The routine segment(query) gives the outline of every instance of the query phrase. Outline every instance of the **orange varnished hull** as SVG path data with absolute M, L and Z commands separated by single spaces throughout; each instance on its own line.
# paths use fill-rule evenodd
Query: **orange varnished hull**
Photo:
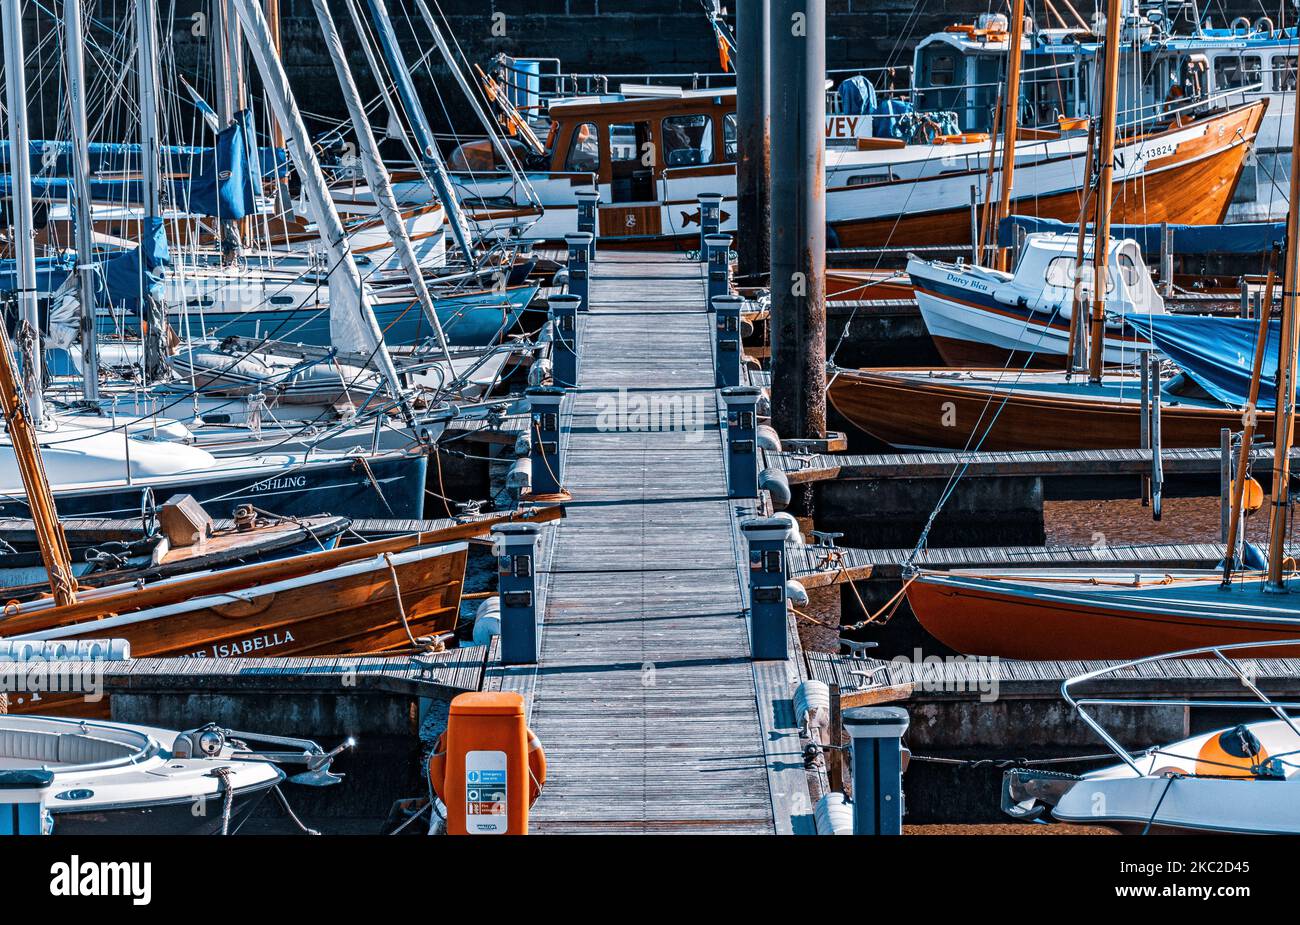
M 963 654 L 995 656 L 1014 659 L 1087 660 L 1132 659 L 1205 646 L 1300 639 L 1300 625 L 1293 621 L 1258 621 L 1248 624 L 1191 618 L 1169 613 L 1136 612 L 1099 606 L 1086 608 L 1012 595 L 929 583 L 922 578 L 913 582 L 907 589 L 908 602 L 921 625 L 939 641 Z M 1293 655 L 1295 650 L 1262 648 L 1249 650 L 1250 658 Z
M 1159 223 L 1218 224 L 1224 221 L 1250 145 L 1228 143 L 1239 132 L 1246 141 L 1254 138 L 1264 114 L 1263 104 L 1238 109 L 1208 122 L 1206 135 L 1195 144 L 1184 144 L 1174 157 L 1153 161 L 1142 175 L 1115 184 L 1111 221 L 1115 223 L 1155 224 Z M 948 211 L 832 222 L 841 247 L 970 245 L 970 204 L 964 203 Z M 1082 194 L 1076 189 L 1044 196 L 1025 195 L 1013 200 L 1011 213 L 1053 219 L 1073 224 L 1079 221 Z
M 1140 445 L 1140 408 L 1138 404 L 1075 400 L 1015 392 L 1003 402 L 1004 392 L 995 395 L 957 387 L 940 379 L 920 381 L 887 375 L 887 370 L 842 371 L 828 388 L 828 397 L 839 412 L 853 424 L 878 439 L 895 446 L 952 449 L 975 447 L 988 451 L 1103 449 L 1135 448 Z M 1168 448 L 1199 448 L 1219 446 L 1221 428 L 1241 428 L 1241 411 L 1167 405 L 1162 408 L 1162 444 Z M 1258 426 L 1264 433 L 1272 433 L 1272 413 L 1260 412 Z M 976 428 L 984 436 L 976 442 L 969 439 Z

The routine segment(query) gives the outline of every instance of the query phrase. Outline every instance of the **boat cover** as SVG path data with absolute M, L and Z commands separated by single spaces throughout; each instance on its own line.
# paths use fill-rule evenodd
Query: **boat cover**
M 1146 256 L 1160 255 L 1162 229 L 1166 227 L 1173 232 L 1172 251 L 1181 255 L 1239 254 L 1261 254 L 1285 243 L 1286 222 L 1252 222 L 1226 225 L 1204 225 L 1116 224 L 1111 226 L 1112 236 L 1135 239 Z M 1020 227 L 1025 233 L 1048 232 L 1071 234 L 1078 232 L 1078 224 L 1029 216 L 1013 215 L 999 221 L 998 244 L 1001 248 L 1015 246 L 1015 229 Z
M 1169 357 L 1192 379 L 1216 399 L 1231 407 L 1243 407 L 1248 400 L 1258 320 L 1232 317 L 1166 314 L 1124 319 L 1126 325 L 1150 341 L 1162 353 Z M 1275 406 L 1275 381 L 1278 365 L 1280 320 L 1270 320 L 1261 372 L 1258 409 L 1269 410 Z

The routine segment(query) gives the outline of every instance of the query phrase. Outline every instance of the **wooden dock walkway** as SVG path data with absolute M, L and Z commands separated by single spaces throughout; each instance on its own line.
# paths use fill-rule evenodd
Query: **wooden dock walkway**
M 805 667 L 794 638 L 790 660 L 751 662 L 742 581 L 747 580 L 739 519 L 753 513 L 755 502 L 728 501 L 703 265 L 676 254 L 600 253 L 592 268 L 591 312 L 580 317 L 580 386 L 567 398 L 561 415 L 565 486 L 572 496 L 565 520 L 553 528 L 539 567 L 544 617 L 539 665 L 523 667 L 489 666 L 485 687 L 519 690 L 529 699 L 531 725 L 546 749 L 550 778 L 532 816 L 532 830 L 545 833 L 644 832 L 773 833 L 812 831 L 811 804 L 789 697 Z M 685 429 L 638 429 L 638 402 L 656 400 L 682 417 L 662 424 Z

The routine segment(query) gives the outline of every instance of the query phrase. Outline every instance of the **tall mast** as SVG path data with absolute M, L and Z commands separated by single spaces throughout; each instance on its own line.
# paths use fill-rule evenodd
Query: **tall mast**
M 229 0 L 211 0 L 213 66 L 216 88 L 216 109 L 220 130 L 230 125 L 236 113 L 243 105 L 242 42 L 237 19 L 230 15 Z M 229 263 L 236 259 L 242 248 L 241 226 L 249 224 L 223 217 L 220 221 L 222 263 Z
M 1290 198 L 1288 211 L 1279 361 L 1278 389 L 1275 404 L 1275 427 L 1268 574 L 1264 589 L 1277 591 L 1286 590 L 1283 581 L 1283 562 L 1289 495 L 1289 454 L 1292 444 L 1295 417 L 1297 348 L 1300 344 L 1297 334 L 1297 307 L 1296 288 L 1300 272 L 1300 172 L 1293 169 L 1290 181 Z M 1296 106 L 1292 144 L 1292 162 L 1300 164 L 1300 106 Z
M 280 14 L 280 0 L 265 0 L 264 11 L 271 43 L 277 56 L 281 55 L 282 50 Z M 277 174 L 275 178 L 275 214 L 279 215 L 288 212 L 291 207 L 287 177 L 282 177 Z M 277 119 L 271 119 L 271 140 L 275 149 L 285 148 L 285 139 L 283 130 Z
M 145 220 L 161 216 L 161 197 L 160 192 L 161 172 L 156 29 L 154 18 L 154 0 L 135 0 L 137 32 L 137 58 L 138 102 L 140 113 L 140 129 L 143 212 Z
M 94 246 L 89 179 L 89 150 L 83 53 L 82 12 L 80 0 L 63 0 L 64 49 L 73 159 L 72 167 L 75 202 L 76 246 L 78 257 L 81 347 L 83 377 L 82 396 L 88 402 L 98 402 L 98 360 L 95 317 L 96 302 L 95 275 L 93 264 Z
M 302 182 L 303 194 L 312 220 L 316 225 L 329 256 L 331 338 L 333 342 L 354 345 L 359 352 L 370 354 L 410 419 L 409 407 L 404 400 L 400 379 L 387 350 L 342 223 L 333 203 L 308 133 L 293 95 L 281 61 L 272 46 L 268 27 L 258 0 L 233 0 L 250 48 L 277 119 L 286 134 L 286 142 Z
M 43 468 L 34 421 L 29 415 L 20 396 L 19 385 L 13 369 L 10 344 L 5 328 L 0 324 L 0 402 L 8 428 L 13 451 L 26 492 L 39 546 L 49 579 L 56 605 L 61 606 L 76 603 L 77 582 L 73 574 L 70 554 L 63 528 L 58 519 L 53 496 Z M 8 8 L 6 4 L 5 28 L 9 28 Z M 27 158 L 15 157 L 15 161 Z
M 1025 12 L 1025 0 L 1013 0 L 1008 45 L 1006 90 L 1002 132 L 1003 138 L 1001 186 L 997 209 L 998 225 L 1010 214 L 1013 182 L 1018 122 L 1020 91 L 1021 49 Z M 1009 251 L 1005 248 L 998 248 L 997 265 L 999 269 L 1010 269 L 1007 265 Z
M 6 98 L 12 179 L 12 202 L 13 244 L 17 267 L 17 295 L 20 319 L 35 334 L 35 343 L 23 364 L 24 389 L 30 421 L 38 427 L 44 420 L 42 386 L 43 346 L 38 310 L 34 234 L 32 216 L 32 195 L 25 79 L 25 53 L 22 30 L 21 0 L 3 0 L 3 19 L 0 23 L 4 36 Z
M 1098 131 L 1099 153 L 1099 174 L 1093 247 L 1094 287 L 1090 326 L 1088 375 L 1091 383 L 1101 382 L 1104 345 L 1104 309 L 1107 286 L 1110 226 L 1113 190 L 1113 164 L 1117 125 L 1117 102 L 1119 86 L 1119 67 L 1122 0 L 1107 0 L 1101 124 Z
M 416 94 L 410 71 L 398 45 L 397 38 L 384 0 L 367 0 L 375 23 L 382 52 L 412 129 L 424 168 L 437 193 L 450 220 L 451 231 L 467 262 L 474 263 L 471 230 L 457 198 L 444 162 L 423 108 Z
M 359 142 L 363 168 L 374 199 L 393 242 L 398 256 L 415 290 L 419 303 L 435 333 L 438 344 L 447 362 L 450 375 L 452 362 L 446 339 L 391 186 L 389 176 L 346 58 L 336 26 L 325 0 L 313 0 L 313 5 Z

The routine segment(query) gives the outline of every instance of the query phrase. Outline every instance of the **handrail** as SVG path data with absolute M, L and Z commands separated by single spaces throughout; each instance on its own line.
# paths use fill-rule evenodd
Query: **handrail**
M 1273 701 L 1251 681 L 1238 665 L 1223 654 L 1245 650 L 1296 646 L 1300 655 L 1300 638 L 1202 647 L 1144 657 L 1110 665 L 1068 679 L 1061 684 L 1061 697 L 1117 756 L 1139 776 L 1145 776 L 1129 753 L 1082 707 L 1103 705 L 1142 706 L 1193 706 L 1217 707 L 1221 705 L 1251 709 L 1268 709 L 1285 722 L 1300 737 L 1300 731 L 1284 708 L 1300 709 L 1300 704 Z M 1140 665 L 1195 656 L 1213 656 L 1230 669 L 1241 683 L 1257 697 L 1258 701 L 1226 701 L 1166 699 L 1124 699 L 1076 697 L 1071 688 L 1113 673 L 1132 669 Z

